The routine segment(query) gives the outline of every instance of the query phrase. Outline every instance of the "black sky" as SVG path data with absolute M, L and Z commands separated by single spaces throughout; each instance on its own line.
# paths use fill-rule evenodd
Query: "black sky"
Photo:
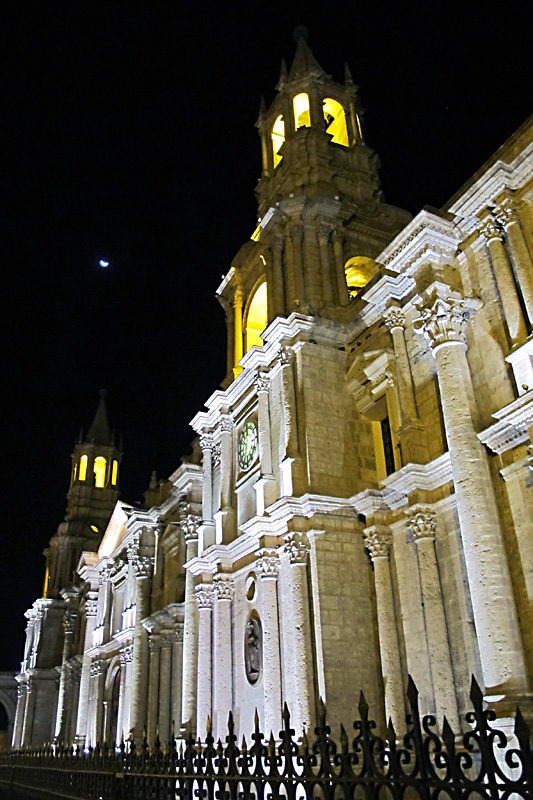
M 129 503 L 141 498 L 153 468 L 165 477 L 177 466 L 193 435 L 188 423 L 225 373 L 225 327 L 214 293 L 234 254 L 256 226 L 254 188 L 260 173 L 260 149 L 255 125 L 261 94 L 271 103 L 283 55 L 290 62 L 294 52 L 292 30 L 301 21 L 310 28 L 312 49 L 324 69 L 340 80 L 347 60 L 367 111 L 364 124 L 365 140 L 380 153 L 385 199 L 415 213 L 425 204 L 440 207 L 530 114 L 530 27 L 519 4 L 509 4 L 494 15 L 482 3 L 284 2 L 219 4 L 214 11 L 201 2 L 52 2 L 39 4 L 11 2 L 3 6 L 3 168 L 1 217 L 3 280 L 3 557 L 0 563 L 0 600 L 3 647 L 0 669 L 14 669 L 20 661 L 24 627 L 23 612 L 40 593 L 44 566 L 42 551 L 63 516 L 70 471 L 70 452 L 79 428 L 91 424 L 101 386 L 108 388 L 110 417 L 124 439 L 122 495 Z M 97 267 L 100 257 L 111 261 L 107 271 Z

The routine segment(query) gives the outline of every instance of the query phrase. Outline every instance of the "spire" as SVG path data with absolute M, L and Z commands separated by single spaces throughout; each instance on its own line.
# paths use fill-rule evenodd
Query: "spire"
M 312 72 L 318 75 L 325 75 L 324 71 L 315 58 L 307 42 L 309 35 L 308 29 L 304 26 L 297 26 L 294 31 L 293 37 L 297 43 L 296 53 L 292 65 L 289 75 L 289 79 L 293 79 Z
M 109 446 L 114 445 L 114 436 L 108 418 L 106 407 L 105 399 L 107 395 L 107 391 L 103 389 L 99 391 L 100 399 L 97 411 L 95 417 L 87 435 L 87 441 L 92 443 Z

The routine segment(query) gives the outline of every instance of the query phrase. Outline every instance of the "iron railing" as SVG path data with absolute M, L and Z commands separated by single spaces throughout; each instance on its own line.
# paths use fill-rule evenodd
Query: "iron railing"
M 174 740 L 165 748 L 158 742 L 150 752 L 146 741 L 139 747 L 127 742 L 118 751 L 97 747 L 87 751 L 55 748 L 7 753 L 0 756 L 0 788 L 13 787 L 22 797 L 24 790 L 32 790 L 32 796 L 75 798 L 83 800 L 279 800 L 411 800 L 469 800 L 476 797 L 485 800 L 533 800 L 533 760 L 530 745 L 530 730 L 518 709 L 515 717 L 514 738 L 491 726 L 496 714 L 484 708 L 481 690 L 473 679 L 470 697 L 474 708 L 465 717 L 469 731 L 457 737 L 445 719 L 439 735 L 434 715 L 420 716 L 417 689 L 410 678 L 407 693 L 411 711 L 406 734 L 398 738 L 391 723 L 384 738 L 377 735 L 363 693 L 359 705 L 360 719 L 353 724 L 355 735 L 342 728 L 338 742 L 333 741 L 323 706 L 313 742 L 305 735 L 297 740 L 285 707 L 279 739 L 265 740 L 257 721 L 249 746 L 244 739 L 239 747 L 231 714 L 225 744 L 208 733 L 204 744 L 190 739 L 177 748 Z

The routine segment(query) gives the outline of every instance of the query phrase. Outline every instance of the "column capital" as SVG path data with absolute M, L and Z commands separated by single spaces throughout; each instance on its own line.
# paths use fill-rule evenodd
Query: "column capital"
M 325 222 L 321 221 L 323 222 L 319 222 L 318 229 L 318 239 L 320 244 L 328 243 L 333 231 L 333 227 L 331 223 Z
M 237 307 L 241 308 L 243 303 L 243 294 L 242 289 L 238 288 L 236 288 L 234 293 L 233 300 L 233 308 L 237 308 Z
M 277 579 L 279 568 L 279 557 L 277 551 L 274 549 L 264 549 L 258 552 L 258 558 L 256 562 L 256 567 L 261 579 Z
M 500 205 L 494 206 L 493 215 L 498 224 L 501 228 L 505 228 L 514 223 L 519 223 L 519 216 L 516 203 L 510 198 L 505 198 Z
M 289 347 L 281 346 L 278 355 L 279 362 L 282 367 L 289 366 L 291 365 L 293 356 L 293 352 Z
M 160 634 L 151 633 L 148 640 L 149 647 L 150 653 L 155 653 L 160 647 Z
M 390 527 L 383 525 L 375 525 L 364 529 L 364 536 L 365 544 L 373 561 L 377 558 L 388 558 L 391 544 L 392 544 L 392 533 Z
M 201 517 L 192 513 L 191 512 L 190 504 L 185 504 L 180 508 L 179 517 L 179 524 L 186 542 L 198 539 L 197 529 L 201 522 Z
M 219 428 L 221 432 L 232 432 L 234 428 L 234 422 L 231 416 L 227 414 L 223 414 L 225 415 L 221 415 L 219 423 Z
M 306 564 L 307 558 L 307 554 L 309 550 L 309 542 L 305 533 L 294 532 L 284 536 L 285 545 L 284 550 L 288 554 L 290 563 L 291 565 Z
M 438 284 L 434 289 L 427 307 L 422 307 L 420 316 L 414 323 L 414 331 L 423 336 L 428 340 L 433 351 L 444 344 L 461 344 L 466 348 L 466 325 L 473 311 L 481 306 L 481 302 L 475 298 L 463 298 L 444 284 Z
M 195 587 L 195 596 L 199 609 L 211 609 L 213 602 L 213 594 L 214 592 L 212 584 L 200 584 Z
M 234 584 L 233 577 L 228 575 L 222 575 L 222 574 L 214 577 L 213 587 L 214 593 L 218 601 L 225 600 L 232 600 L 234 589 Z
M 133 662 L 133 645 L 130 644 L 123 648 L 120 652 L 119 656 L 121 665 L 125 665 L 125 664 Z
M 177 622 L 174 627 L 174 640 L 177 642 L 183 642 L 184 628 L 184 623 L 182 622 Z
M 257 394 L 262 393 L 268 393 L 270 385 L 270 379 L 267 373 L 262 369 L 258 369 L 257 374 L 254 380 L 254 383 Z
M 394 329 L 399 328 L 403 330 L 405 327 L 405 315 L 404 310 L 396 306 L 389 306 L 383 314 L 383 318 L 388 329 L 392 332 Z
M 148 578 L 150 575 L 153 563 L 152 557 L 148 556 L 141 556 L 136 554 L 131 557 L 128 551 L 128 559 L 131 561 L 135 575 L 139 579 Z
M 406 510 L 405 513 L 408 518 L 407 525 L 413 535 L 416 542 L 425 539 L 429 539 L 434 540 L 436 528 L 436 513 L 432 506 L 424 504 L 417 504 Z
M 204 431 L 199 437 L 199 441 L 202 451 L 212 450 L 214 445 L 214 441 L 212 431 Z
M 97 598 L 91 598 L 87 597 L 84 604 L 85 610 L 85 614 L 86 618 L 96 617 L 97 614 L 98 602 Z
M 485 218 L 480 225 L 478 229 L 480 236 L 486 240 L 489 243 L 494 240 L 502 241 L 502 232 L 499 221 L 496 217 L 491 215 Z

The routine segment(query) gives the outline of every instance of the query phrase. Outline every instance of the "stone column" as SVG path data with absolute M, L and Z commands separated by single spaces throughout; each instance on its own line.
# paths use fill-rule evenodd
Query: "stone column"
M 322 306 L 321 298 L 322 292 L 320 269 L 320 262 L 317 256 L 316 249 L 316 235 L 314 226 L 311 221 L 306 220 L 303 225 L 303 251 L 304 253 L 303 262 L 306 279 L 307 294 L 309 303 L 315 311 Z
M 122 736 L 126 742 L 130 737 L 131 723 L 132 672 L 134 645 L 129 643 L 124 649 L 121 654 L 121 659 L 122 669 L 124 673 L 124 684 L 121 688 L 123 700 L 123 708 L 121 712 L 122 732 Z
M 306 299 L 305 292 L 305 282 L 302 255 L 302 229 L 301 225 L 293 225 L 291 228 L 291 235 L 293 258 L 296 298 L 299 302 L 298 305 L 301 306 Z
M 322 280 L 322 288 L 323 302 L 324 306 L 330 306 L 334 304 L 333 295 L 333 290 L 334 280 L 331 269 L 330 248 L 330 239 L 332 232 L 331 225 L 320 223 L 318 233 L 318 238 L 320 254 L 320 261 Z
M 390 548 L 392 541 L 392 531 L 386 526 L 376 525 L 365 529 L 365 542 L 374 566 L 374 574 L 379 642 L 384 691 L 386 721 L 391 719 L 398 735 L 405 731 L 405 716 L 404 687 L 401 663 L 399 642 L 389 558 Z
M 408 526 L 416 541 L 426 634 L 437 720 L 440 727 L 445 715 L 453 730 L 459 731 L 460 727 L 450 649 L 442 595 L 440 578 L 435 551 L 435 541 L 436 519 L 434 510 L 430 506 L 419 504 L 408 509 Z
M 488 245 L 494 273 L 499 291 L 509 335 L 513 345 L 520 343 L 526 339 L 527 333 L 514 278 L 511 266 L 503 244 L 501 231 L 494 218 L 489 216 L 484 222 L 480 230 L 480 234 L 485 237 Z
M 485 687 L 488 695 L 514 695 L 528 690 L 522 643 L 507 559 L 500 526 L 498 509 L 486 454 L 476 434 L 471 414 L 469 399 L 473 394 L 466 352 L 465 330 L 469 314 L 469 303 L 448 290 L 449 297 L 438 296 L 445 292 L 442 286 L 436 299 L 415 324 L 415 330 L 425 335 L 430 342 L 436 362 L 442 409 L 454 481 L 456 502 Z
M 159 735 L 162 743 L 166 745 L 170 739 L 170 717 L 171 695 L 172 669 L 171 657 L 172 653 L 173 635 L 170 633 L 164 633 L 160 638 L 159 690 L 159 716 L 158 723 Z
M 91 676 L 93 679 L 93 686 L 94 708 L 93 712 L 94 738 L 92 742 L 93 746 L 103 742 L 103 721 L 104 699 L 104 686 L 106 666 L 106 662 L 102 659 L 96 659 L 91 666 Z
M 211 624 L 213 596 L 213 586 L 209 584 L 201 584 L 196 587 L 196 600 L 198 605 L 199 619 L 198 679 L 197 726 L 197 736 L 204 741 L 208 717 L 212 720 L 212 629 Z
M 233 432 L 234 424 L 230 414 L 223 414 L 219 423 L 220 431 L 220 507 L 222 513 L 219 520 L 222 537 L 222 543 L 227 544 L 235 538 L 232 507 L 233 503 L 233 494 L 232 490 L 233 480 Z
M 338 231 L 334 231 L 333 237 L 333 243 L 335 270 L 338 297 L 340 305 L 345 306 L 349 304 L 350 298 L 346 280 L 344 264 L 343 251 L 342 234 Z
M 149 577 L 151 569 L 151 558 L 141 558 L 134 556 L 132 559 L 136 582 L 136 610 L 133 661 L 133 687 L 131 709 L 131 725 L 136 743 L 139 744 L 142 740 L 146 726 L 148 669 L 148 634 L 141 621 L 150 614 L 150 584 Z
M 232 640 L 232 624 L 231 603 L 233 595 L 233 581 L 231 577 L 226 575 L 215 576 L 213 587 L 215 599 L 214 606 L 214 643 L 213 666 L 214 670 L 213 693 L 213 719 L 215 740 L 220 737 L 223 741 L 227 731 L 228 716 L 232 706 L 233 695 Z
M 149 669 L 148 692 L 147 715 L 147 738 L 149 746 L 153 747 L 156 737 L 158 727 L 159 709 L 159 685 L 160 687 L 159 674 L 160 644 L 159 635 L 155 633 L 151 633 L 148 638 L 149 650 Z
M 19 683 L 17 687 L 17 703 L 13 730 L 12 745 L 12 749 L 20 749 L 22 746 L 22 737 L 23 725 L 25 714 L 25 708 L 27 696 L 27 687 L 26 683 Z
M 286 697 L 291 715 L 291 725 L 295 730 L 297 736 L 302 735 L 304 730 L 310 731 L 315 721 L 314 706 L 313 667 L 311 644 L 311 633 L 307 573 L 307 556 L 309 548 L 307 537 L 301 533 L 291 533 L 285 536 L 285 550 L 288 555 L 291 575 L 288 602 L 288 615 L 292 620 L 289 638 L 291 645 L 291 659 L 294 676 L 293 697 Z
M 521 228 L 518 213 L 512 200 L 506 199 L 496 211 L 496 218 L 506 232 L 509 247 L 530 327 L 533 327 L 533 266 L 525 238 Z
M 54 737 L 57 742 L 65 743 L 68 697 L 69 669 L 68 662 L 72 656 L 73 648 L 73 643 L 77 612 L 71 606 L 73 598 L 69 597 L 67 600 L 67 607 L 62 622 L 64 636 L 61 671 L 58 695 Z
M 119 746 L 123 740 L 127 739 L 127 735 L 124 737 L 124 717 L 126 698 L 126 672 L 127 668 L 126 653 L 123 649 L 119 654 L 120 666 L 120 675 L 119 698 L 115 743 L 109 743 L 113 746 Z
M 242 317 L 243 301 L 243 295 L 240 289 L 235 290 L 233 305 L 234 331 L 234 365 L 233 370 L 235 379 L 243 369 L 238 365 L 243 355 L 243 321 Z
M 285 311 L 285 303 L 282 258 L 282 238 L 278 233 L 275 237 L 272 243 L 273 277 L 274 284 L 273 289 L 274 305 L 272 311 L 269 315 L 271 319 L 284 315 Z
M 84 648 L 80 682 L 78 709 L 76 724 L 76 741 L 80 746 L 84 745 L 87 739 L 87 726 L 89 695 L 91 657 L 86 653 L 92 646 L 92 635 L 94 631 L 96 623 L 97 605 L 97 597 L 96 592 L 90 591 L 85 601 L 85 616 L 86 620 L 85 633 Z
M 202 465 L 203 473 L 202 496 L 202 534 L 200 544 L 200 552 L 215 543 L 215 525 L 213 519 L 214 510 L 213 503 L 213 451 L 214 447 L 213 436 L 211 432 L 207 433 L 204 432 L 200 437 L 200 445 L 203 455 Z
M 397 382 L 402 425 L 418 419 L 412 375 L 405 340 L 405 316 L 402 309 L 392 306 L 385 311 L 383 317 L 392 337 L 396 364 L 396 378 Z
M 264 550 L 257 561 L 256 566 L 261 579 L 261 605 L 262 613 L 261 617 L 263 633 L 263 668 L 264 714 L 263 731 L 268 739 L 271 731 L 277 739 L 282 726 L 282 702 L 281 681 L 280 638 L 277 591 L 279 566 L 279 559 L 276 550 Z
M 183 646 L 182 680 L 181 721 L 182 733 L 189 732 L 194 736 L 196 719 L 197 666 L 198 652 L 198 615 L 195 597 L 195 577 L 188 569 L 186 575 L 184 609 Z M 197 529 L 200 519 L 192 514 L 184 514 L 180 522 L 186 544 L 186 558 L 188 562 L 198 555 L 198 540 Z
M 182 695 L 182 681 L 183 677 L 182 673 L 183 655 L 183 622 L 176 622 L 174 628 L 174 642 L 172 652 L 172 728 L 176 731 L 178 735 L 182 717 L 181 709 Z

